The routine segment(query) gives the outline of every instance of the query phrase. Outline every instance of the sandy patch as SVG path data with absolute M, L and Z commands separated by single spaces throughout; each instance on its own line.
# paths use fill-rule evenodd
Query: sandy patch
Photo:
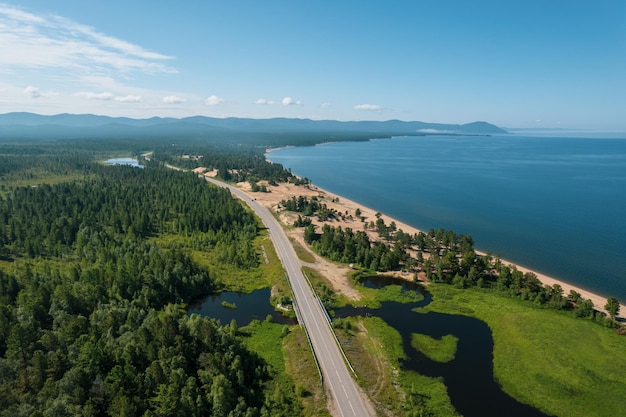
M 355 289 L 350 281 L 349 276 L 352 269 L 345 265 L 332 262 L 318 255 L 311 250 L 305 242 L 302 231 L 296 229 L 287 232 L 288 236 L 294 239 L 314 257 L 315 261 L 311 263 L 307 262 L 301 261 L 302 265 L 315 270 L 329 281 L 335 291 L 340 293 L 352 300 L 358 300 L 361 294 Z
M 377 220 L 376 211 L 353 201 L 332 193 L 313 185 L 307 186 L 298 186 L 288 183 L 282 183 L 275 187 L 263 182 L 269 192 L 265 193 L 252 193 L 252 197 L 276 213 L 284 225 L 292 225 L 299 214 L 285 211 L 279 208 L 280 201 L 303 195 L 309 197 L 316 196 L 329 208 L 333 209 L 342 214 L 344 218 L 334 219 L 327 222 L 333 226 L 365 231 L 373 241 L 379 239 L 376 233 L 366 228 L 365 224 Z M 313 267 L 326 277 L 333 285 L 336 291 L 340 291 L 350 298 L 358 298 L 358 293 L 352 286 L 347 276 L 350 271 L 348 267 L 332 263 L 314 254 L 316 258 L 315 265 L 306 265 Z M 522 272 L 533 272 L 544 285 L 560 284 L 566 297 L 572 289 L 581 294 L 584 299 L 590 299 L 596 309 L 603 311 L 607 298 L 558 279 L 538 272 L 506 260 L 502 259 L 503 263 L 513 265 Z M 421 230 L 381 213 L 380 216 L 388 226 L 391 222 L 395 222 L 398 230 L 402 229 L 405 233 L 414 234 Z M 297 228 L 289 232 L 290 235 L 307 248 L 303 238 L 304 228 Z M 392 274 L 408 279 L 413 279 L 413 274 L 399 271 Z M 626 306 L 622 303 L 619 317 L 626 318 Z M 251 186 L 247 183 L 240 183 L 239 187 L 249 192 Z M 317 231 L 321 229 L 322 224 L 313 216 L 313 223 L 318 225 Z M 359 217 L 354 213 L 358 208 L 361 212 Z

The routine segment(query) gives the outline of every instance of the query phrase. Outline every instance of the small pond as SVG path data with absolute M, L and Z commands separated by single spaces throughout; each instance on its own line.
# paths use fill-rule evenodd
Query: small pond
M 275 311 L 269 301 L 271 295 L 269 287 L 248 293 L 232 292 L 224 292 L 207 296 L 201 299 L 197 300 L 189 306 L 188 313 L 191 314 L 195 313 L 212 318 L 218 319 L 222 325 L 228 325 L 234 318 L 238 326 L 243 326 L 247 325 L 254 320 L 265 320 L 268 315 L 271 315 L 274 322 L 282 324 L 295 324 L 296 320 L 282 316 L 279 312 Z
M 112 165 L 127 165 L 135 167 L 144 168 L 144 166 L 139 163 L 137 159 L 125 157 L 126 158 L 112 158 L 105 161 L 105 163 Z

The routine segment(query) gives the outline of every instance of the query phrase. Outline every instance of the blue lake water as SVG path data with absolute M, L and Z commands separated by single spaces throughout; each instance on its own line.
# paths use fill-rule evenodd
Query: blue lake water
M 615 296 L 626 303 L 626 138 L 531 137 L 508 135 L 487 137 L 442 136 L 402 137 L 361 142 L 339 142 L 309 147 L 299 147 L 274 150 L 267 156 L 271 161 L 280 163 L 297 175 L 309 178 L 314 184 L 379 211 L 422 230 L 440 227 L 473 236 L 477 248 L 497 254 L 506 259 L 606 296 Z

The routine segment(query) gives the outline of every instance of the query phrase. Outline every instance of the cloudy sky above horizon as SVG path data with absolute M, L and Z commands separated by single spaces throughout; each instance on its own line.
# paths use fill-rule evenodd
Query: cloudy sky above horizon
M 295 2 L 284 0 L 265 1 L 199 2 L 110 1 L 105 2 L 26 0 L 0 2 L 0 113 L 27 111 L 44 114 L 87 113 L 134 117 L 206 115 L 216 117 L 292 117 L 345 120 L 416 120 L 445 123 L 466 123 L 482 119 L 506 128 L 567 128 L 626 131 L 626 1 L 600 0 L 596 2 L 546 1 L 504 2 L 492 0 L 467 1 L 459 0 L 376 2 L 348 1 Z

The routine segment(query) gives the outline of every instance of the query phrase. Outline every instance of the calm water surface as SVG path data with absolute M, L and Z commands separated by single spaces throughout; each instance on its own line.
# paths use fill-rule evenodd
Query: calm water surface
M 310 147 L 299 147 L 276 150 L 269 154 L 269 159 L 291 169 L 297 175 L 311 179 L 314 184 L 363 204 L 422 230 L 440 227 L 473 236 L 477 247 L 500 255 L 504 258 L 606 296 L 615 296 L 626 303 L 626 139 L 542 137 L 526 137 L 509 135 L 489 137 L 439 136 L 423 137 L 403 137 L 365 142 L 339 142 Z
M 137 159 L 131 158 L 112 158 L 105 161 L 107 164 L 114 165 L 130 165 L 130 166 L 143 168 L 144 166 L 139 163 Z
M 268 288 L 252 291 L 250 294 L 235 292 L 224 292 L 208 296 L 193 303 L 188 310 L 189 315 L 195 313 L 213 318 L 218 319 L 222 325 L 227 325 L 234 319 L 239 326 L 244 326 L 249 324 L 254 320 L 265 320 L 268 315 L 271 315 L 274 322 L 284 324 L 294 324 L 295 320 L 283 316 L 274 309 L 269 302 L 272 291 Z M 224 300 L 237 308 L 228 308 L 221 305 Z

